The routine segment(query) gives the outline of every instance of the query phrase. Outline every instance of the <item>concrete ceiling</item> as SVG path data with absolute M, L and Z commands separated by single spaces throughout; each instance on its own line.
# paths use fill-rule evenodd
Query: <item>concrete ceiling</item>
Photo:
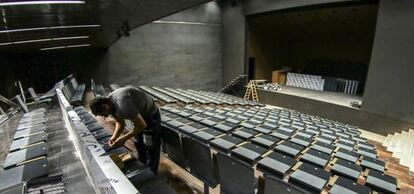
M 17 2 L 22 1 L 10 0 L 0 0 L 1 21 L 0 22 L 0 52 L 29 52 L 38 51 L 43 48 L 47 48 L 60 47 L 70 45 L 92 45 L 89 47 L 105 48 L 117 40 L 119 36 L 124 34 L 122 29 L 131 29 L 145 24 L 152 21 L 209 1 L 210 0 L 153 0 L 149 1 L 145 0 L 88 0 L 84 3 L 78 4 L 48 4 L 14 5 L 4 5 L 4 3 Z

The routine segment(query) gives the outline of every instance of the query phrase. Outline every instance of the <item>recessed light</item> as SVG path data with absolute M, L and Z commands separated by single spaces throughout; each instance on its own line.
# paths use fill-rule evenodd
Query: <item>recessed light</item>
M 87 47 L 92 45 L 88 44 L 82 44 L 80 45 L 70 45 L 66 46 L 66 48 L 70 48 L 83 47 Z
M 43 48 L 39 49 L 42 51 L 51 50 L 63 49 L 68 48 L 75 48 L 84 47 L 88 47 L 92 45 L 90 44 L 80 44 L 78 45 L 71 45 L 61 46 L 53 47 Z
M 28 40 L 18 41 L 10 42 L 0 43 L 0 46 L 15 44 L 25 44 L 29 43 L 44 42 L 50 41 L 65 40 L 83 39 L 86 39 L 90 37 L 88 36 L 75 36 L 73 37 L 60 37 L 54 38 L 40 39 Z
M 66 48 L 64 47 L 66 46 L 56 46 L 58 47 L 54 47 L 42 48 L 40 49 L 41 51 L 48 50 L 62 49 Z
M 33 31 L 43 30 L 54 29 L 60 29 L 77 28 L 96 28 L 101 26 L 99 25 L 72 25 L 70 26 L 57 26 L 47 27 L 29 28 L 16 29 L 8 30 L 4 30 L 0 31 L 0 33 L 11 33 L 16 32 Z
M 73 37 L 64 37 L 52 38 L 52 40 L 63 40 L 78 39 L 86 39 L 90 37 L 88 36 L 75 36 Z
M 197 22 L 193 22 L 177 21 L 170 21 L 160 20 L 156 20 L 158 21 L 153 21 L 153 23 L 160 24 L 180 24 L 195 25 L 211 25 L 216 26 L 214 25 L 218 25 L 220 24 L 210 23 Z
M 0 3 L 0 6 L 7 6 L 24 5 L 33 5 L 50 4 L 83 4 L 86 2 L 84 1 L 72 1 L 68 0 L 66 1 L 18 1 L 6 2 Z

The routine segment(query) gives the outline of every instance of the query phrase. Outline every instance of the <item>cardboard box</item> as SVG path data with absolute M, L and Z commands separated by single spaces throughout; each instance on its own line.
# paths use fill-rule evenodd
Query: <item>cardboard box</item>
M 285 85 L 286 83 L 286 78 L 287 72 L 284 70 L 277 70 L 272 72 L 272 83 L 277 83 L 281 85 Z

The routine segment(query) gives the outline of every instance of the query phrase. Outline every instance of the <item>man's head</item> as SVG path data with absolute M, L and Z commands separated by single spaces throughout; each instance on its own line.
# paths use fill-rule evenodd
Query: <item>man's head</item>
M 110 99 L 108 98 L 101 97 L 97 97 L 91 101 L 89 106 L 93 114 L 97 116 L 102 116 L 107 117 L 112 114 L 113 114 L 114 110 L 113 105 Z

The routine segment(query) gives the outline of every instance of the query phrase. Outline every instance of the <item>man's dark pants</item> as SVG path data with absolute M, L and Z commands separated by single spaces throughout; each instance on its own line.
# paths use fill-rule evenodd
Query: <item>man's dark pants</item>
M 161 119 L 159 109 L 157 112 L 149 117 L 144 119 L 147 125 L 146 129 L 138 134 L 137 140 L 135 143 L 139 156 L 139 160 L 147 166 L 156 174 L 157 174 L 160 158 L 161 133 Z M 144 142 L 144 134 L 152 140 Z

